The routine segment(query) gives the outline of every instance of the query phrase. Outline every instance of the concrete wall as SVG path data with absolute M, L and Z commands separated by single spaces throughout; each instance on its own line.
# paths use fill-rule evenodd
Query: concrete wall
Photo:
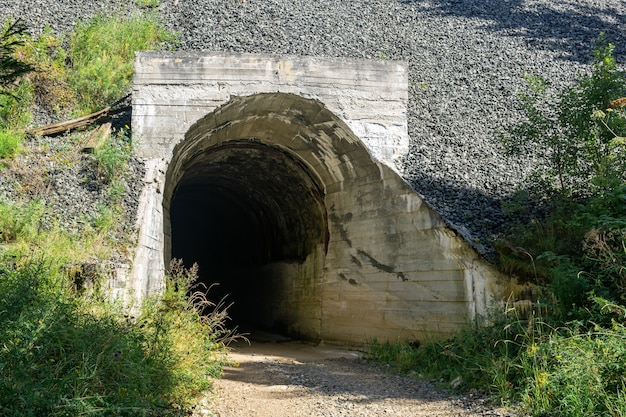
M 400 159 L 409 150 L 406 129 L 406 67 L 403 63 L 243 55 L 158 54 L 138 54 L 133 97 L 133 130 L 139 155 L 146 159 L 148 172 L 139 215 L 140 239 L 129 285 L 138 296 L 162 289 L 162 272 L 170 250 L 169 208 L 190 166 L 200 167 L 207 156 L 232 144 L 251 143 L 268 154 L 280 153 L 300 162 L 303 180 L 315 183 L 321 190 L 325 223 L 310 222 L 324 229 L 314 236 L 326 236 L 304 260 L 284 259 L 255 269 L 269 290 L 266 303 L 257 308 L 266 321 L 283 323 L 286 331 L 309 339 L 361 343 L 374 337 L 381 339 L 438 339 L 447 336 L 467 320 L 484 313 L 497 293 L 499 277 L 406 183 L 396 172 L 401 171 Z M 279 195 L 267 195 L 268 200 L 283 201 Z M 242 165 L 236 176 L 249 176 Z M 248 193 L 242 188 L 238 192 L 241 199 Z M 273 174 L 281 176 L 280 165 Z
M 183 140 L 185 132 L 198 120 L 235 96 L 277 92 L 295 94 L 305 98 L 318 100 L 347 124 L 352 132 L 364 142 L 374 158 L 383 162 L 398 172 L 402 172 L 402 157 L 408 152 L 409 142 L 407 131 L 406 103 L 408 99 L 406 63 L 391 61 L 372 61 L 329 58 L 277 56 L 250 54 L 140 52 L 136 58 L 133 98 L 133 123 L 141 123 L 133 129 L 135 135 L 140 135 L 137 151 L 138 155 L 148 158 L 168 158 L 175 144 Z

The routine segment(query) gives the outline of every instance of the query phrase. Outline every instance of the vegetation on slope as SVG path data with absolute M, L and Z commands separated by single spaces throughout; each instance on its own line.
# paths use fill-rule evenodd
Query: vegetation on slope
M 57 117 L 82 114 L 110 104 L 129 88 L 134 50 L 153 48 L 173 39 L 151 16 L 99 17 L 78 26 L 65 42 L 47 31 L 37 38 L 29 37 L 18 23 L 6 23 L 0 37 L 0 162 L 3 166 L 0 199 L 0 414 L 4 416 L 151 416 L 182 415 L 210 388 L 212 378 L 219 375 L 225 359 L 225 344 L 230 334 L 225 328 L 225 310 L 206 301 L 205 292 L 193 287 L 196 271 L 173 265 L 164 294 L 130 310 L 109 285 L 110 259 L 122 256 L 134 238 L 125 225 L 121 200 L 126 191 L 132 143 L 128 129 L 117 130 L 92 156 L 76 152 L 90 131 L 48 139 L 25 140 L 35 103 L 52 110 Z M 105 199 L 99 203 L 94 215 L 87 215 L 90 202 L 85 200 L 85 216 L 74 218 L 53 203 L 49 194 L 51 172 L 75 167 L 78 163 L 91 168 L 95 179 L 85 178 L 104 190 Z
M 626 218 L 626 76 L 618 67 L 612 55 L 613 46 L 601 36 L 596 47 L 592 73 L 563 91 L 551 91 L 546 81 L 528 76 L 528 90 L 521 94 L 520 103 L 527 118 L 501 137 L 511 153 L 526 153 L 544 161 L 531 178 L 529 187 L 520 191 L 509 207 L 511 229 L 506 239 L 495 243 L 501 258 L 500 267 L 525 285 L 532 307 L 520 311 L 513 302 L 496 310 L 486 323 L 475 323 L 453 339 L 416 348 L 402 343 L 390 344 L 372 343 L 371 359 L 393 364 L 400 371 L 413 371 L 425 377 L 445 378 L 453 387 L 489 392 L 508 403 L 518 403 L 523 411 L 534 416 L 626 416 Z

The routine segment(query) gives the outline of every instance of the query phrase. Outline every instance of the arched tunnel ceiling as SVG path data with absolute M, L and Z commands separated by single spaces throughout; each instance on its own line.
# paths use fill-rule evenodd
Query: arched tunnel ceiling
M 290 94 L 278 93 L 268 93 L 242 97 L 232 97 L 231 101 L 198 121 L 187 132 L 185 140 L 174 148 L 172 161 L 169 165 L 164 197 L 169 199 L 181 176 L 187 171 L 187 165 L 208 149 L 236 142 L 246 142 L 266 145 L 278 152 L 291 156 L 304 170 L 321 192 L 326 192 L 336 184 L 350 178 L 378 177 L 380 172 L 368 151 L 345 123 L 335 116 L 318 101 Z
M 172 200 L 172 217 L 177 220 L 177 225 L 184 224 L 184 218 L 194 218 L 188 230 L 193 231 L 200 224 L 214 223 L 213 234 L 231 219 L 238 219 L 231 225 L 230 232 L 217 233 L 227 244 L 230 240 L 226 237 L 235 229 L 241 236 L 237 240 L 244 258 L 249 263 L 261 264 L 277 260 L 302 260 L 319 244 L 327 245 L 328 231 L 321 191 L 306 169 L 295 159 L 283 151 L 250 140 L 230 142 L 207 149 L 193 158 L 185 165 Z M 176 230 L 173 230 L 173 248 L 178 246 Z M 207 239 L 211 239 L 210 230 L 204 230 Z M 220 258 L 229 261 L 232 255 Z M 189 233 L 184 233 L 185 238 L 189 240 Z M 238 252 L 233 246 L 232 251 Z

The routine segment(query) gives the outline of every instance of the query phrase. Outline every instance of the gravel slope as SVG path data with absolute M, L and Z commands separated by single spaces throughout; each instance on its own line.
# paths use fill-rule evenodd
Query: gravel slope
M 503 219 L 500 204 L 529 171 L 532 162 L 504 158 L 494 139 L 494 130 L 505 128 L 517 119 L 514 96 L 523 86 L 521 75 L 526 72 L 542 76 L 558 85 L 572 81 L 578 73 L 588 71 L 593 40 L 604 30 L 617 48 L 616 55 L 620 63 L 626 62 L 626 2 L 619 0 L 352 0 L 162 0 L 158 10 L 167 26 L 179 33 L 182 50 L 252 52 L 406 60 L 410 69 L 409 133 L 412 143 L 404 178 L 471 241 L 488 239 L 502 231 Z M 0 15 L 22 16 L 35 33 L 50 24 L 57 32 L 71 29 L 75 21 L 103 10 L 108 12 L 135 8 L 133 1 L 96 0 L 0 0 Z

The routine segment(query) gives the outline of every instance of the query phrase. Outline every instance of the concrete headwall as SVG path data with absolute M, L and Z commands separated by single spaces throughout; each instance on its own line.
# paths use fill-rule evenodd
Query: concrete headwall
M 129 286 L 138 297 L 162 289 L 164 265 L 173 254 L 183 254 L 200 263 L 207 281 L 221 281 L 230 292 L 241 318 L 306 339 L 361 343 L 369 339 L 440 339 L 477 315 L 484 313 L 498 292 L 498 275 L 397 175 L 409 146 L 406 125 L 407 78 L 404 63 L 247 55 L 142 53 L 137 56 L 133 97 L 133 129 L 138 155 L 146 159 L 148 171 L 139 214 L 140 237 Z

